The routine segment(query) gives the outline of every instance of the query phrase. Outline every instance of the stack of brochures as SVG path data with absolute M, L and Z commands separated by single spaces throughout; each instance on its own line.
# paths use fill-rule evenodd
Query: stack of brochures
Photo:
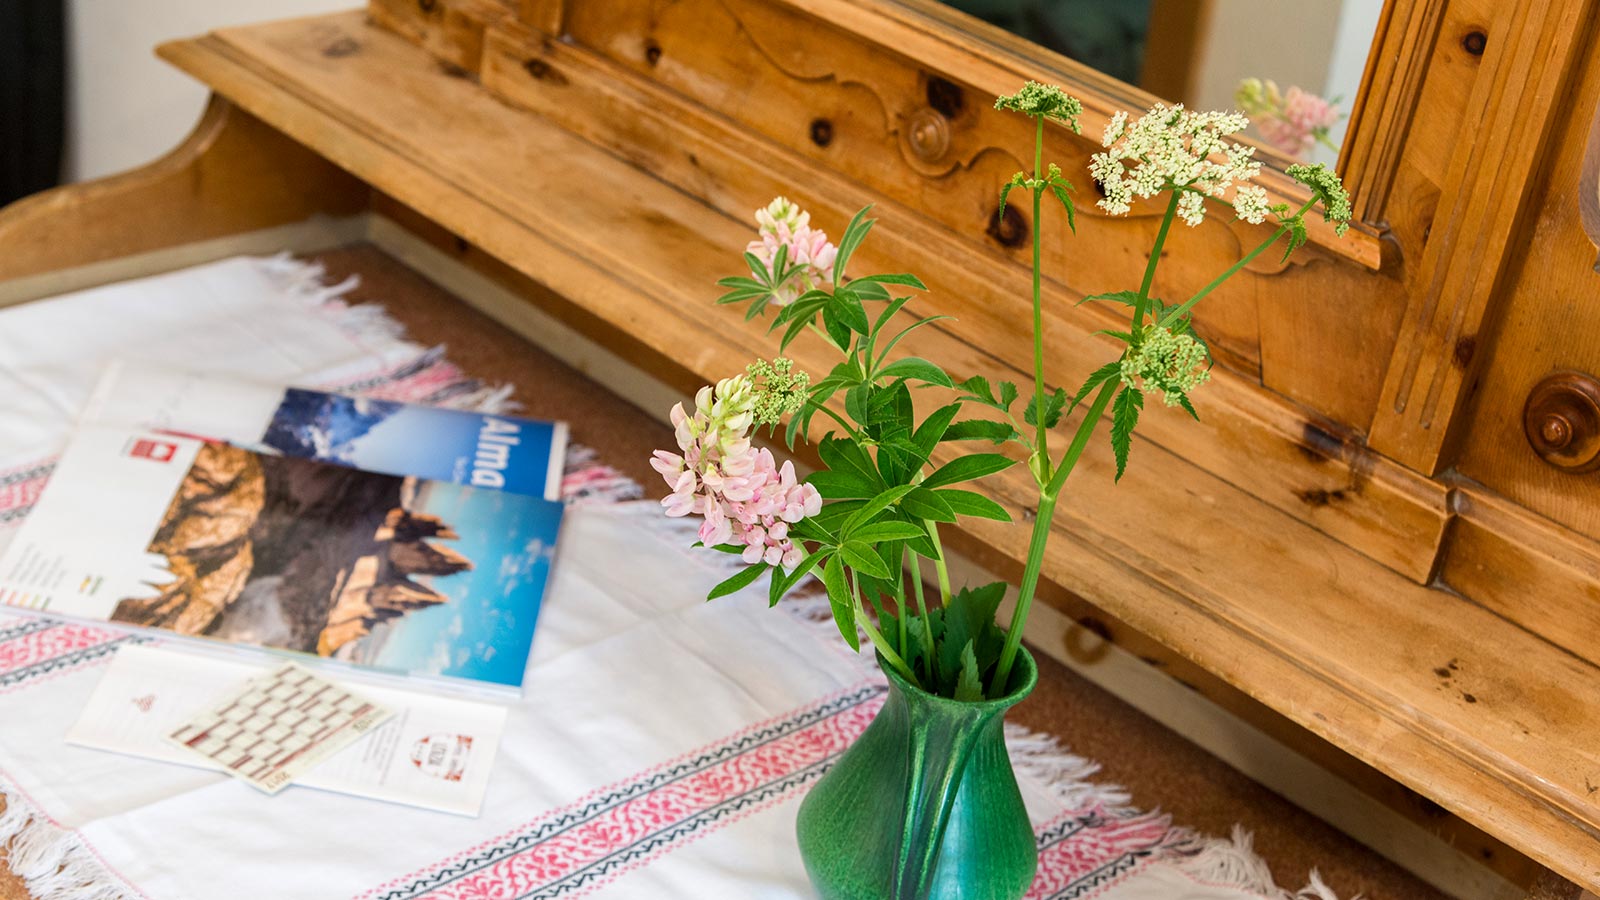
M 105 372 L 78 429 L 32 512 L 0 561 L 0 605 L 235 646 L 290 652 L 307 661 L 515 696 L 520 692 L 562 516 L 559 492 L 566 437 L 565 425 L 115 364 Z

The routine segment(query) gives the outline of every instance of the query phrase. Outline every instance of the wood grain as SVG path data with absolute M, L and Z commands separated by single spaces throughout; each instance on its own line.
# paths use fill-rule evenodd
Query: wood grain
M 1600 728 L 1600 671 L 1452 594 L 1419 586 L 1151 441 L 1137 445 L 1135 481 L 1112 488 L 1104 446 L 1085 456 L 1046 563 L 1047 575 L 1297 721 L 1576 881 L 1600 885 L 1600 809 L 1583 784 L 1600 775 L 1600 753 L 1590 739 Z M 717 317 L 703 286 L 728 269 L 728 247 L 743 243 L 748 227 L 547 121 L 504 105 L 476 85 L 423 63 L 416 48 L 349 15 L 234 31 L 165 48 L 166 55 L 267 121 L 625 333 L 671 355 L 665 374 L 679 381 L 725 374 L 770 348 L 758 330 Z M 949 332 L 937 332 L 908 348 L 982 374 L 1004 374 L 1003 348 L 974 349 Z M 1016 558 L 1027 540 L 1020 526 L 972 527 L 967 538 Z M 1020 518 L 1031 495 L 1026 476 L 996 479 L 992 492 Z M 809 369 L 824 361 L 822 347 L 797 344 L 796 357 Z M 360 51 L 330 59 L 321 49 L 349 39 Z M 920 230 L 896 217 L 883 231 Z M 529 160 L 561 160 L 560 166 L 529 165 Z

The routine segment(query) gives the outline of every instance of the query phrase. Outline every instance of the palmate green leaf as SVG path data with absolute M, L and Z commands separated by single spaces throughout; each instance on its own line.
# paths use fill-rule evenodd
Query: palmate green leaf
M 874 358 L 876 343 L 883 329 L 888 323 L 910 300 L 909 296 L 893 299 L 882 311 L 873 323 L 865 342 L 865 356 L 869 361 Z
M 1131 307 L 1136 306 L 1138 295 L 1136 291 L 1121 291 L 1096 294 L 1086 296 L 1075 304 L 1080 306 L 1086 303 L 1097 301 L 1113 302 Z
M 954 691 L 963 667 L 961 656 L 969 647 L 974 655 L 974 665 L 979 675 L 997 660 L 1004 642 L 994 623 L 995 612 L 1005 594 L 1006 584 L 994 583 L 974 589 L 964 588 L 957 591 L 944 611 L 944 631 L 937 656 L 940 672 L 940 680 L 946 692 Z
M 846 583 L 843 566 L 837 553 L 829 557 L 823 568 L 822 580 L 827 592 L 835 621 L 843 637 L 852 650 L 859 650 L 859 640 L 856 629 L 855 616 L 855 606 Z
M 922 487 L 930 489 L 984 477 L 1004 470 L 1016 464 L 1015 460 L 1000 454 L 982 453 L 959 457 L 936 470 L 922 482 Z
M 891 296 L 887 289 L 875 282 L 864 282 L 859 279 L 852 279 L 849 285 L 849 289 L 859 300 L 866 301 L 881 302 L 890 300 Z
M 919 486 L 901 499 L 900 508 L 904 513 L 918 519 L 931 520 L 937 522 L 952 523 L 956 521 L 956 514 L 950 506 L 936 491 Z M 929 558 L 937 558 L 937 554 L 924 553 L 919 549 L 919 554 Z
M 1069 410 L 1074 409 L 1091 393 L 1101 385 L 1110 379 L 1120 377 L 1121 367 L 1120 360 L 1104 365 L 1090 374 L 1083 385 L 1070 401 Z
M 963 393 L 960 399 L 972 401 L 1004 411 L 1009 411 L 1010 406 L 1016 400 L 1018 393 L 1016 385 L 1011 382 L 1000 382 L 998 399 L 988 379 L 982 376 L 974 376 L 954 386 Z
M 872 386 L 867 384 L 859 384 L 849 389 L 845 396 L 845 410 L 847 415 L 856 422 L 865 425 L 869 420 L 870 413 L 869 404 L 872 397 Z
M 850 473 L 866 480 L 881 491 L 885 486 L 881 481 L 879 474 L 865 450 L 851 440 L 844 438 L 826 438 L 818 444 L 818 452 L 824 463 L 832 470 Z
M 878 371 L 878 376 L 885 378 L 908 378 L 944 387 L 954 387 L 954 383 L 940 367 L 933 363 L 918 357 L 905 357 L 896 360 Z
M 743 255 L 747 265 L 757 281 L 766 286 L 774 287 L 771 274 L 766 265 L 754 253 L 747 251 Z
M 1042 418 L 1038 409 L 1038 394 L 1031 397 L 1024 413 L 1024 422 L 1028 425 L 1038 425 L 1041 417 L 1046 428 L 1053 428 L 1060 420 L 1066 405 L 1067 397 L 1064 389 L 1058 387 L 1054 391 L 1045 394 L 1045 402 Z
M 791 571 L 786 574 L 778 567 L 773 568 L 769 592 L 769 607 L 774 606 L 808 574 L 812 571 L 828 553 L 830 549 L 822 549 L 809 554 Z
M 879 492 L 877 486 L 850 472 L 833 470 L 821 470 L 812 473 L 806 480 L 825 499 L 834 499 L 871 498 Z
M 936 315 L 922 318 L 908 326 L 892 337 L 877 355 L 875 362 L 880 365 L 892 350 L 909 334 L 918 329 L 939 321 L 953 319 L 953 317 L 946 315 Z
M 940 440 L 948 441 L 986 440 L 998 445 L 1021 436 L 1009 423 L 979 419 L 973 419 L 952 423 L 944 430 Z
M 850 258 L 876 222 L 865 218 L 872 207 L 868 205 L 857 212 L 845 229 L 838 244 L 834 265 L 834 281 L 836 285 L 844 283 L 847 266 Z
M 770 568 L 766 563 L 758 563 L 747 567 L 712 588 L 707 597 L 708 601 L 732 594 L 755 582 L 761 574 Z
M 825 315 L 830 313 L 852 331 L 865 335 L 869 329 L 869 321 L 859 298 L 853 292 L 842 290 L 835 294 L 832 300 L 825 308 Z
M 866 524 L 879 514 L 914 490 L 915 485 L 899 485 L 885 490 L 869 500 L 852 514 L 840 527 L 840 535 L 846 539 L 850 538 L 854 530 Z
M 858 572 L 875 578 L 888 579 L 892 574 L 890 569 L 869 545 L 851 540 L 841 545 L 839 550 L 846 563 Z
M 851 340 L 851 331 L 848 325 L 840 319 L 836 311 L 837 307 L 830 303 L 822 309 L 822 317 L 824 330 L 835 345 L 841 348 L 849 348 Z
M 1124 474 L 1131 447 L 1131 439 L 1143 406 L 1143 392 L 1131 387 L 1124 387 L 1113 402 L 1113 419 L 1111 432 L 1112 444 L 1117 466 L 1115 480 L 1119 481 Z
M 928 458 L 937 444 L 941 441 L 960 409 L 960 403 L 953 403 L 940 408 L 929 414 L 913 434 L 912 441 L 919 451 L 923 460 Z
M 881 542 L 913 539 L 925 535 L 925 531 L 921 527 L 906 522 L 887 520 L 864 525 L 851 534 L 851 541 L 870 544 Z
M 989 498 L 975 492 L 958 489 L 943 489 L 935 492 L 937 496 L 950 506 L 956 514 L 1005 522 L 1013 521 L 1006 509 Z
M 865 283 L 906 286 L 919 290 L 927 290 L 926 285 L 914 275 L 907 273 L 895 273 L 865 276 L 852 280 L 851 285 L 859 285 Z

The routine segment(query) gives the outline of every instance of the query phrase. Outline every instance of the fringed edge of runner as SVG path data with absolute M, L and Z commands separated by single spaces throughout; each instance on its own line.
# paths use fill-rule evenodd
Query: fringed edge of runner
M 1177 857 L 1166 860 L 1172 867 L 1199 882 L 1257 894 L 1269 900 L 1339 900 L 1338 896 L 1322 879 L 1316 868 L 1310 872 L 1308 885 L 1298 891 L 1281 888 L 1277 885 L 1267 864 L 1253 849 L 1253 835 L 1241 826 L 1235 825 L 1230 838 L 1215 838 L 1189 835 L 1188 840 L 1174 846 L 1171 852 Z M 1353 900 L 1363 900 L 1358 894 Z
M 322 264 L 297 258 L 285 252 L 269 257 L 259 258 L 261 270 L 285 294 L 335 317 L 340 328 L 352 337 L 361 340 L 388 341 L 398 342 L 404 339 L 404 327 L 388 315 L 380 303 L 348 304 L 344 298 L 360 284 L 359 276 L 352 275 L 334 284 L 326 284 L 326 269 Z
M 100 859 L 77 833 L 54 824 L 26 801 L 20 791 L 0 781 L 0 798 L 6 806 L 0 813 L 0 854 L 13 874 L 20 878 L 33 900 L 133 900 L 137 897 Z

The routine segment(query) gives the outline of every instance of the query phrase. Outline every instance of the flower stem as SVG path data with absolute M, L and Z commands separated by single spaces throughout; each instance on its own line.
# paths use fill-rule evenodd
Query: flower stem
M 1234 275 L 1290 230 L 1289 222 L 1302 216 L 1315 205 L 1317 199 L 1313 198 L 1283 224 L 1267 239 L 1210 282 L 1183 304 L 1168 312 L 1159 324 L 1166 327 L 1195 306 L 1199 301 Z
M 935 646 L 931 623 L 924 597 L 924 590 L 919 559 L 914 553 L 911 557 L 914 563 L 913 580 L 913 588 L 915 600 L 919 615 L 923 624 L 927 646 L 927 654 L 924 659 L 930 686 L 933 682 L 932 655 Z
M 921 683 L 900 654 L 895 651 L 866 614 L 858 582 L 852 571 L 850 579 L 857 622 L 865 632 L 879 654 L 899 673 L 909 682 L 920 687 Z
M 1060 489 L 1080 458 L 1120 382 L 1114 378 L 1102 385 L 1093 403 L 1076 430 L 1073 441 L 1064 455 L 1049 484 L 1042 490 L 1031 536 L 1028 554 L 1017 603 L 990 689 L 991 695 L 997 697 L 1004 694 L 1041 573 L 1044 554 Z
M 941 596 L 941 606 L 949 607 L 952 595 L 949 575 L 945 556 L 939 536 L 938 523 L 932 520 L 923 520 L 930 539 L 938 555 L 934 560 Z
M 1151 252 L 1135 304 L 1132 333 L 1137 337 L 1142 327 L 1154 276 L 1161 257 L 1161 253 L 1173 222 L 1181 194 L 1180 190 L 1174 189 Z
M 1032 297 L 1035 391 L 1034 407 L 1037 424 L 1034 451 L 1038 463 L 1030 468 L 1034 470 L 1036 480 L 1042 485 L 1049 479 L 1050 458 L 1047 443 L 1048 432 L 1045 414 L 1045 388 L 1042 326 L 1041 203 L 1044 190 L 1042 156 L 1044 116 L 1040 115 L 1036 118 L 1036 133 L 1033 199 L 1032 256 L 1033 260 Z

